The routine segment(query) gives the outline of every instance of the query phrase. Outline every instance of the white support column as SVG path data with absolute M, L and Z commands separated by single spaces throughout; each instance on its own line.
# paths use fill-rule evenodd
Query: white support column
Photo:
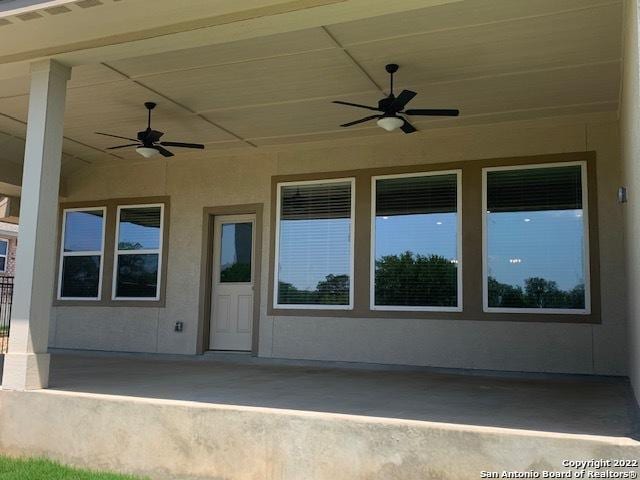
M 70 68 L 51 60 L 33 63 L 31 70 L 31 81 L 20 213 L 20 238 L 16 259 L 16 269 L 9 346 L 4 362 L 2 389 L 21 390 L 47 388 L 49 375 L 48 334 L 53 295 L 57 233 L 57 219 L 63 133 L 63 120 L 67 82 L 70 77 Z

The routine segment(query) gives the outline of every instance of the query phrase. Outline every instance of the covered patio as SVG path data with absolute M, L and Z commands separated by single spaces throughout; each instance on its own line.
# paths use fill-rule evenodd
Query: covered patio
M 417 367 L 330 362 L 263 359 L 234 354 L 214 353 L 194 357 L 78 352 L 62 352 L 52 354 L 50 390 L 54 391 L 195 402 L 212 404 L 341 414 L 509 429 L 640 439 L 640 418 L 629 383 L 620 377 L 595 377 L 578 375 L 524 374 L 483 371 L 478 372 Z
M 0 398 L 0 443 L 6 453 L 19 453 L 26 444 L 31 454 L 44 455 L 68 463 L 149 475 L 153 478 L 275 478 L 313 474 L 313 478 L 399 478 L 420 480 L 428 478 L 475 478 L 481 471 L 568 471 L 562 462 L 567 459 L 614 458 L 635 461 L 640 451 L 638 409 L 628 381 L 614 377 L 479 372 L 415 367 L 253 358 L 245 355 L 212 353 L 194 357 L 57 351 L 52 353 L 50 389 L 24 393 L 6 391 Z M 410 464 L 400 462 L 398 456 L 412 459 Z
M 0 5 L 0 219 L 20 224 L 10 336 L 1 366 L 0 455 L 46 456 L 72 464 L 171 479 L 216 480 L 451 480 L 479 478 L 482 471 L 566 471 L 566 459 L 640 459 L 640 303 L 639 113 L 640 65 L 637 0 L 226 0 L 218 1 L 21 0 Z

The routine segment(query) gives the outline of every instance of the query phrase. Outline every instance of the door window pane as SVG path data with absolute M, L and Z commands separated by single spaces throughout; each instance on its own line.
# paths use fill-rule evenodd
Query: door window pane
M 5 256 L 7 255 L 8 247 L 8 242 L 5 240 L 0 239 L 0 255 Z
M 587 221 L 583 204 L 582 165 L 487 171 L 486 182 L 487 296 L 486 302 L 489 308 L 572 309 L 586 309 L 586 286 L 585 229 Z
M 345 306 L 350 305 L 351 277 L 352 224 L 351 207 L 352 182 L 347 180 L 336 182 L 282 185 L 280 192 L 279 248 L 277 278 L 277 305 L 341 305 Z
M 374 290 L 374 306 L 415 307 L 458 307 L 458 232 L 457 173 L 438 175 L 408 176 L 393 178 L 380 178 L 375 180 L 375 185 Z
M 157 206 L 149 207 L 122 208 L 120 211 L 119 228 L 118 249 L 123 250 L 141 250 L 158 249 L 160 244 L 161 207 Z
M 6 257 L 2 256 L 0 256 L 0 272 L 4 272 L 6 269 Z
M 118 256 L 117 268 L 116 297 L 142 298 L 155 297 L 157 290 L 158 266 L 158 254 L 129 254 Z
M 222 225 L 221 241 L 220 248 L 220 282 L 224 283 L 241 282 L 251 282 L 252 242 L 252 223 L 228 223 Z

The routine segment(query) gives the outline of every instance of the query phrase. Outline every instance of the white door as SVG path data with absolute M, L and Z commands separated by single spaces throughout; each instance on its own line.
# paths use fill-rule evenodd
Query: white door
M 252 344 L 253 305 L 254 287 L 254 253 L 255 215 L 230 215 L 228 216 L 216 216 L 214 224 L 214 243 L 210 343 L 210 349 L 217 350 L 250 351 Z

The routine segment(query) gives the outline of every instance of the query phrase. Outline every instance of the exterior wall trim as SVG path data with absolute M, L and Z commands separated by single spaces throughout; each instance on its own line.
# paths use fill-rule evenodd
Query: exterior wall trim
M 597 206 L 596 152 L 589 151 L 462 161 L 327 172 L 273 176 L 271 180 L 271 210 L 267 314 L 271 316 L 293 316 L 367 318 L 397 318 L 455 320 L 599 324 L 601 319 L 599 240 Z M 585 162 L 587 166 L 588 193 L 588 204 L 592 206 L 589 213 L 589 268 L 591 275 L 591 314 L 524 313 L 483 312 L 483 289 L 478 287 L 483 285 L 482 260 L 482 168 L 494 167 L 561 163 L 565 162 Z M 463 278 L 463 311 L 457 312 L 403 311 L 371 310 L 369 282 L 370 275 L 371 235 L 371 177 L 376 176 L 454 170 L 462 169 L 462 255 L 465 271 Z M 354 285 L 354 309 L 337 311 L 316 309 L 278 309 L 273 307 L 276 217 L 278 183 L 287 182 L 333 179 L 351 177 L 356 178 Z
M 201 256 L 199 305 L 198 312 L 198 329 L 196 351 L 200 355 L 209 349 L 211 309 L 211 297 L 213 276 L 214 226 L 215 216 L 250 214 L 255 215 L 254 262 L 254 287 L 252 337 L 251 356 L 258 356 L 260 319 L 261 311 L 261 297 L 262 257 L 263 245 L 262 238 L 264 205 L 260 203 L 210 207 L 203 207 L 202 237 Z
M 57 249 L 58 255 L 61 250 L 62 232 L 62 223 L 64 215 L 64 210 L 91 207 L 97 208 L 106 207 L 105 232 L 101 294 L 101 300 L 66 300 L 57 298 L 58 286 L 61 264 L 58 258 L 53 306 L 116 307 L 165 307 L 166 301 L 166 293 L 169 241 L 170 217 L 170 196 L 165 196 L 118 198 L 113 199 L 76 202 L 67 202 L 59 204 Z M 114 273 L 115 239 L 118 206 L 133 205 L 145 205 L 148 204 L 164 204 L 164 216 L 162 238 L 162 246 L 159 285 L 159 300 L 113 300 L 111 296 Z

